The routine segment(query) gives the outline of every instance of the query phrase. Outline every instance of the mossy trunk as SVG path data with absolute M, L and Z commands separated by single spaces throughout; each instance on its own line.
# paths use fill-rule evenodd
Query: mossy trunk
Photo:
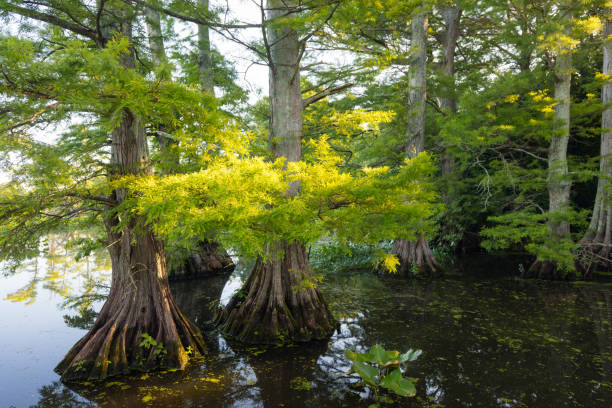
M 580 243 L 584 257 L 581 260 L 584 271 L 587 275 L 593 266 L 603 266 L 609 269 L 610 263 L 610 255 L 612 248 L 612 200 L 608 197 L 612 186 L 612 163 L 610 162 L 612 154 L 612 106 L 612 84 L 606 82 L 602 87 L 602 103 L 605 108 L 602 114 L 602 128 L 600 154 L 600 172 L 596 196 L 591 221 L 588 229 Z M 608 38 L 612 33 L 612 21 L 606 20 L 603 35 L 604 40 L 603 47 L 603 75 L 612 75 L 612 43 Z
M 204 89 L 210 92 L 214 95 L 214 78 L 212 58 L 210 37 L 209 32 L 209 26 L 200 24 L 198 26 L 198 59 L 199 77 L 200 83 Z M 202 11 L 209 11 L 209 0 L 198 0 L 198 4 Z
M 235 295 L 217 319 L 222 331 L 241 341 L 251 343 L 277 343 L 302 342 L 329 337 L 334 330 L 335 322 L 313 279 L 304 245 L 297 242 L 278 242 L 269 244 L 265 259 L 258 258 L 242 290 Z M 270 149 L 274 156 L 291 163 L 302 159 L 303 104 L 300 86 L 300 60 L 306 44 L 300 40 L 298 32 L 290 26 L 266 25 L 266 50 L 269 57 L 270 75 L 269 79 L 270 95 Z M 296 1 L 266 0 L 267 19 L 282 18 L 295 12 L 299 5 Z M 300 194 L 300 183 L 292 183 L 286 194 L 291 196 Z
M 233 262 L 225 250 L 216 242 L 204 239 L 194 245 L 190 252 L 181 265 L 169 268 L 169 279 L 173 280 L 198 278 L 219 274 L 231 273 L 234 268 Z M 145 6 L 144 11 L 150 50 L 153 63 L 155 67 L 168 62 L 162 33 L 160 12 Z M 157 138 L 161 154 L 159 164 L 160 174 L 172 174 L 180 171 L 180 156 L 177 142 L 172 136 L 172 131 L 163 126 L 158 125 Z M 212 68 L 210 44 L 207 26 L 198 25 L 198 39 L 200 79 L 204 89 L 213 92 Z M 202 8 L 208 11 L 208 0 L 199 0 Z M 165 78 L 158 77 L 158 81 Z
M 336 323 L 320 293 L 309 265 L 308 258 L 304 245 L 295 242 L 290 244 L 278 244 L 270 246 L 267 260 L 258 257 L 244 286 L 232 298 L 219 316 L 220 328 L 223 332 L 242 342 L 262 344 L 278 344 L 327 339 L 336 328 Z

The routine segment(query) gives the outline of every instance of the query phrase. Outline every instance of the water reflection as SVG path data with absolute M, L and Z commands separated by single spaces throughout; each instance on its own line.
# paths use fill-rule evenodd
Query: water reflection
M 609 407 L 612 395 L 612 284 L 578 284 L 523 281 L 510 279 L 446 279 L 430 281 L 408 281 L 364 273 L 329 274 L 322 289 L 341 325 L 329 341 L 292 347 L 247 347 L 235 344 L 209 328 L 213 313 L 211 305 L 226 301 L 240 285 L 249 269 L 248 264 L 239 264 L 233 276 L 172 283 L 172 289 L 182 311 L 206 330 L 209 356 L 181 371 L 137 375 L 100 384 L 72 384 L 70 389 L 53 379 L 29 386 L 39 395 L 30 399 L 22 398 L 17 406 L 56 407 L 88 407 L 97 404 L 113 407 L 367 407 L 375 398 L 357 384 L 357 378 L 347 374 L 350 365 L 343 356 L 344 349 L 364 351 L 375 343 L 390 349 L 420 348 L 425 352 L 410 368 L 410 376 L 418 378 L 416 398 L 411 400 L 395 398 L 385 406 L 410 407 Z M 22 296 L 21 309 L 64 302 L 56 296 L 50 303 L 45 295 L 71 292 L 64 289 L 80 286 L 68 278 L 56 279 L 54 285 L 46 285 L 44 276 L 63 276 L 63 272 L 51 275 L 39 264 L 36 277 L 21 287 L 23 293 L 37 293 L 39 297 Z M 71 327 L 87 327 L 88 310 L 96 311 L 95 301 L 70 319 Z M 66 348 L 82 335 L 81 329 L 70 329 L 67 333 Z M 61 355 L 36 367 L 31 370 L 49 370 Z M 6 394 L 12 390 L 0 390 L 0 406 L 9 406 Z M 104 288 L 103 282 L 92 277 L 98 291 Z M 66 311 L 53 309 L 57 322 Z M 1 364 L 2 380 L 11 374 Z M 71 266 L 79 277 L 87 270 Z M 18 334 L 11 342 L 29 342 Z M 8 318 L 3 309 L 1 325 Z M 63 342 L 52 340 L 61 350 Z M 56 260 L 52 269 L 64 264 Z M 74 323 L 79 317 L 84 323 Z

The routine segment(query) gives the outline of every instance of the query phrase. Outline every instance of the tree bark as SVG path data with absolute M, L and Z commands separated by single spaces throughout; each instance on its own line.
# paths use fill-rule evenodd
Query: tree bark
M 244 287 L 230 301 L 218 320 L 223 331 L 241 341 L 252 343 L 279 343 L 300 342 L 327 338 L 333 331 L 336 324 L 313 278 L 304 244 L 299 242 L 270 242 L 266 256 L 258 258 Z M 276 158 L 285 158 L 288 162 L 301 160 L 302 150 L 303 105 L 300 87 L 300 60 L 304 44 L 300 40 L 296 31 L 287 26 L 277 28 L 268 26 L 265 31 L 270 70 L 269 84 L 270 88 L 270 148 Z M 283 0 L 267 0 L 268 19 L 283 16 L 297 5 Z M 287 191 L 287 195 L 298 195 L 300 186 L 295 182 Z
M 457 44 L 460 33 L 460 22 L 462 11 L 457 5 L 442 7 L 440 11 L 444 21 L 445 31 L 442 40 L 442 63 L 440 68 L 445 84 L 440 90 L 441 94 L 439 101 L 442 112 L 448 117 L 457 113 L 457 101 L 455 85 L 455 59 Z M 446 236 L 464 235 L 456 219 L 456 213 L 461 210 L 457 204 L 457 195 L 455 191 L 457 174 L 455 161 L 444 142 L 441 143 L 440 163 L 441 177 L 441 197 L 445 207 L 445 214 L 442 224 L 441 232 Z
M 203 88 L 209 91 L 214 95 L 214 80 L 211 53 L 211 48 L 209 32 L 209 26 L 200 24 L 198 26 L 198 60 L 200 80 Z M 199 6 L 203 10 L 209 11 L 209 0 L 199 0 Z
M 238 294 L 233 296 L 219 319 L 221 330 L 231 335 L 237 340 L 248 343 L 277 344 L 327 339 L 335 327 L 335 322 L 312 278 L 307 252 L 301 243 L 270 244 L 268 261 L 258 257 L 245 285 Z
M 608 81 L 602 87 L 602 102 L 604 109 L 602 116 L 602 126 L 600 156 L 600 172 L 593 212 L 589 227 L 580 243 L 586 258 L 581 260 L 587 274 L 592 264 L 609 266 L 612 243 L 612 202 L 609 198 L 612 178 L 612 164 L 610 160 L 612 156 L 612 84 Z M 606 20 L 603 33 L 603 74 L 607 76 L 612 75 L 612 43 L 608 38 L 612 33 L 612 20 Z
M 454 84 L 455 80 L 455 63 L 456 47 L 460 32 L 459 30 L 462 11 L 458 6 L 452 7 L 444 7 L 440 10 L 446 27 L 443 39 L 443 50 L 442 71 L 444 75 L 451 79 L 451 87 L 443 89 L 443 95 L 440 99 L 440 106 L 445 112 L 453 113 L 457 113 L 457 100 L 455 94 Z
M 145 224 L 143 219 L 114 212 L 108 208 L 105 222 L 108 239 L 108 248 L 112 264 L 112 279 L 110 293 L 92 328 L 80 341 L 76 343 L 56 368 L 63 380 L 69 381 L 90 378 L 102 378 L 127 373 L 132 370 L 152 370 L 160 367 L 173 368 L 184 368 L 189 358 L 187 348 L 195 354 L 205 353 L 205 347 L 199 330 L 185 318 L 174 302 L 167 279 L 163 244 Z M 144 129 L 137 117 L 127 109 L 123 110 L 121 123 L 112 133 L 111 161 L 109 177 L 114 178 L 126 175 L 152 175 Z M 114 189 L 112 198 L 121 204 L 130 194 L 122 189 Z M 117 31 L 131 39 L 131 22 L 123 21 Z M 140 345 L 144 334 L 151 336 L 159 346 L 146 348 Z M 134 54 L 122 56 L 122 62 L 127 70 L 135 67 Z
M 406 155 L 410 158 L 415 156 L 424 151 L 424 145 L 426 110 L 426 79 L 427 45 L 428 16 L 426 12 L 420 11 L 413 17 L 411 43 L 415 53 L 411 62 L 409 78 L 408 122 Z M 421 273 L 434 273 L 438 270 L 439 265 L 433 254 L 425 237 L 421 234 L 416 241 L 410 241 L 403 239 L 396 239 L 391 252 L 396 255 L 400 263 L 399 269 L 403 271 L 411 271 L 414 264 Z
M 149 46 L 153 63 L 157 66 L 167 62 L 167 56 L 165 52 L 165 48 L 161 28 L 161 20 L 159 11 L 153 9 L 146 6 L 144 10 Z
M 554 88 L 554 96 L 556 101 L 554 117 L 554 126 L 548 156 L 548 175 L 549 215 L 548 227 L 550 234 L 550 239 L 553 243 L 569 238 L 570 228 L 568 222 L 562 219 L 570 207 L 570 196 L 571 182 L 568 177 L 567 150 L 570 127 L 570 100 L 571 80 L 572 58 L 570 49 L 562 47 L 558 51 L 555 61 L 554 72 L 555 81 Z M 526 277 L 538 277 L 548 279 L 562 279 L 565 275 L 554 261 L 536 259 L 527 272 Z

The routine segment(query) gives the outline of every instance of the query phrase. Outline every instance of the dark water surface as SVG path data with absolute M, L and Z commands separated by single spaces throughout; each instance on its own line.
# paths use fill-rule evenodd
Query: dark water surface
M 0 407 L 191 407 L 366 407 L 373 402 L 372 395 L 358 386 L 356 378 L 346 374 L 350 366 L 343 354 L 344 348 L 363 350 L 375 344 L 402 351 L 412 348 L 423 349 L 423 354 L 411 366 L 409 376 L 417 378 L 417 398 L 397 399 L 382 406 L 411 407 L 612 407 L 612 284 L 523 281 L 510 278 L 447 278 L 430 281 L 411 281 L 362 273 L 342 273 L 328 276 L 323 286 L 324 294 L 341 324 L 329 342 L 280 348 L 274 347 L 263 348 L 239 346 L 213 332 L 207 338 L 210 356 L 182 371 L 137 375 L 100 384 L 62 385 L 52 368 L 84 333 L 82 328 L 68 327 L 63 316 L 76 314 L 61 307 L 65 297 L 91 280 L 92 269 L 66 265 L 62 268 L 38 265 L 35 269 L 1 280 L 0 290 Z M 228 282 L 223 278 L 174 283 L 173 291 L 184 312 L 202 326 L 211 316 L 210 303 L 223 295 L 224 300 L 241 282 L 242 269 Z M 73 318 L 71 326 L 86 326 Z

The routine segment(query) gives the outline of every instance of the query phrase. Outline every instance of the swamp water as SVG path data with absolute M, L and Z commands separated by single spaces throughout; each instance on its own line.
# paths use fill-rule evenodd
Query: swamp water
M 108 407 L 366 407 L 374 402 L 373 396 L 357 386 L 358 378 L 346 374 L 350 366 L 343 354 L 344 349 L 364 351 L 374 344 L 402 351 L 417 347 L 424 352 L 410 367 L 408 376 L 418 378 L 416 399 L 395 398 L 381 406 L 410 407 L 559 407 L 612 408 L 612 284 L 528 281 L 492 276 L 499 265 L 482 266 L 480 277 L 416 281 L 376 276 L 367 272 L 330 274 L 322 285 L 323 292 L 341 325 L 329 341 L 292 347 L 246 347 L 234 344 L 214 332 L 207 337 L 209 357 L 183 371 L 142 374 L 98 384 L 63 385 L 52 368 L 81 336 L 92 316 L 86 313 L 76 316 L 74 310 L 63 307 L 67 296 L 107 282 L 108 274 L 104 259 L 90 259 L 86 266 L 69 263 L 68 258 L 30 265 L 29 270 L 0 280 L 0 408 L 43 407 L 47 408 Z M 229 280 L 220 277 L 173 283 L 173 292 L 184 313 L 203 327 L 212 315 L 209 305 L 220 298 L 226 301 L 248 270 L 240 265 Z M 99 309 L 101 302 L 93 297 L 92 309 Z

